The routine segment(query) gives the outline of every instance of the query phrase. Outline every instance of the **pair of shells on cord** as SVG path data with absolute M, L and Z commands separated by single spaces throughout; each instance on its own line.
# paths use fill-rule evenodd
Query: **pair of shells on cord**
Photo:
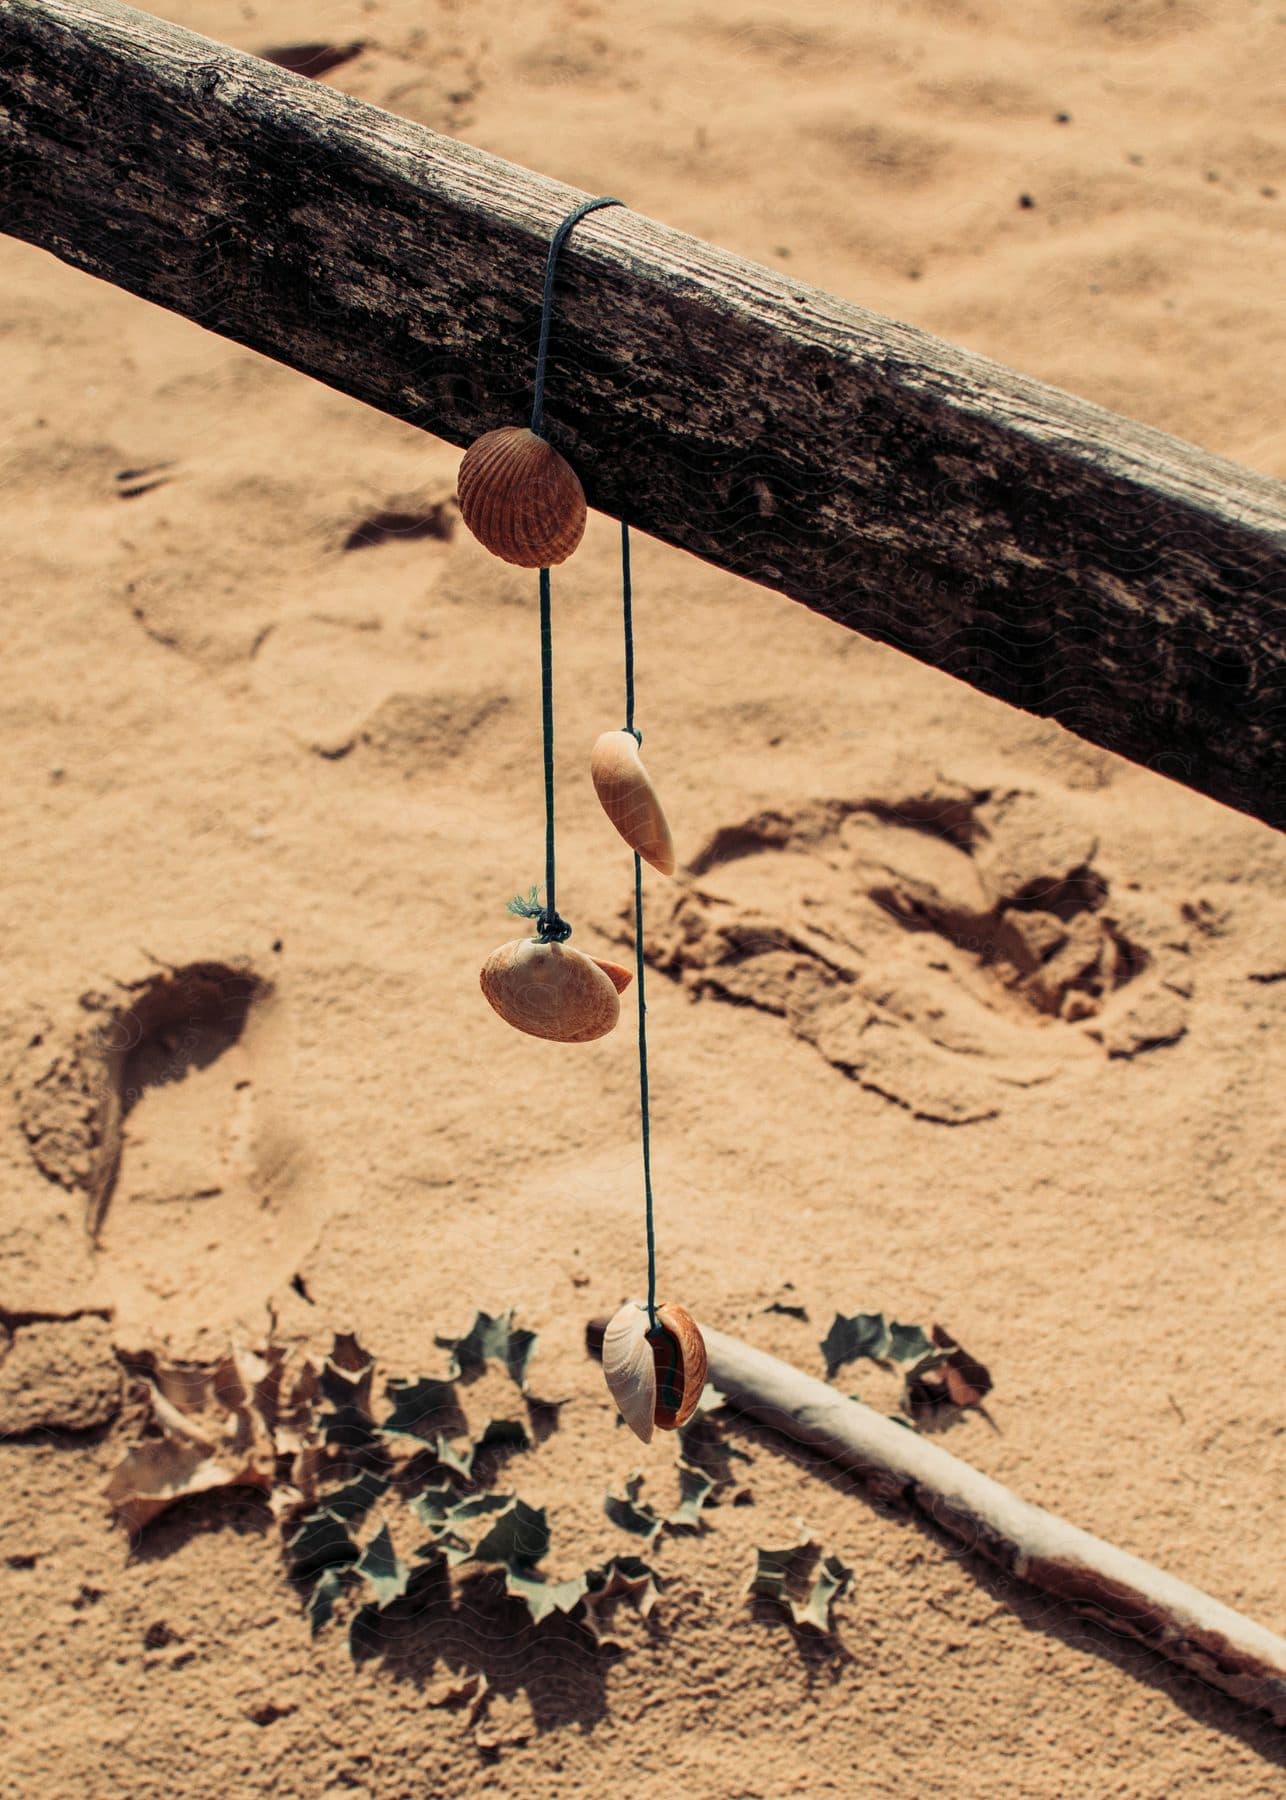
M 542 568 L 563 563 L 579 545 L 586 526 L 587 508 L 583 487 L 571 465 L 544 439 L 525 427 L 509 426 L 486 433 L 467 449 L 458 473 L 458 498 L 465 525 L 484 547 L 503 560 L 521 567 Z
M 483 996 L 502 1019 L 525 1033 L 547 1039 L 571 1043 L 590 1041 L 608 1034 L 618 1022 L 620 1010 L 619 996 L 632 980 L 632 972 L 617 964 L 586 955 L 563 944 L 528 938 L 508 942 L 489 955 L 479 975 Z
M 650 1442 L 655 1429 L 672 1430 L 684 1425 L 693 1414 L 706 1383 L 707 1355 L 700 1329 L 686 1308 L 669 1301 L 656 1307 L 657 1329 L 651 1331 L 647 1307 L 640 1301 L 629 1301 L 617 1311 L 606 1327 L 602 1347 L 602 1364 L 607 1386 L 625 1422 L 644 1443 Z
M 672 877 L 677 862 L 670 828 L 650 777 L 642 761 L 637 740 L 631 732 L 623 729 L 601 733 L 591 752 L 591 778 L 606 815 L 629 846 L 660 873 Z

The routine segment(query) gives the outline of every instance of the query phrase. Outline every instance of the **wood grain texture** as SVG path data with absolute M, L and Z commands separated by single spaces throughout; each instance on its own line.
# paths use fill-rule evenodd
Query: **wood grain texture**
M 654 535 L 1278 827 L 1286 826 L 1286 488 L 1170 437 L 617 207 L 578 224 L 563 253 L 549 375 L 547 433 L 580 473 L 591 505 Z M 0 227 L 65 260 L 457 444 L 528 415 L 545 246 L 578 192 L 247 55 L 107 0 L 0 0 Z

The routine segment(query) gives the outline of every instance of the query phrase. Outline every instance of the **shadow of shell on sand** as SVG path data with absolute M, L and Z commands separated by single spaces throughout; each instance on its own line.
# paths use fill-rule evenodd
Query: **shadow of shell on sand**
M 317 1230 L 319 1168 L 289 1113 L 290 1060 L 282 1005 L 270 982 L 247 966 L 212 961 L 157 968 L 108 992 L 81 995 L 75 1026 L 40 1034 L 15 1073 L 19 1118 L 31 1158 L 45 1178 L 81 1198 L 98 1283 L 110 1307 L 116 1344 L 168 1343 L 177 1353 L 197 1353 L 236 1328 L 262 1332 L 269 1296 L 288 1281 Z

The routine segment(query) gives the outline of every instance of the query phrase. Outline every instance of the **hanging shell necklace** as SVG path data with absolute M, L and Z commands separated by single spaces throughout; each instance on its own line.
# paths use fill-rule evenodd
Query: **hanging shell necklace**
M 606 195 L 581 204 L 564 217 L 551 239 L 546 264 L 531 427 L 507 426 L 488 432 L 469 447 L 459 469 L 458 492 L 463 522 L 484 547 L 508 563 L 539 570 L 542 717 L 546 832 L 546 876 L 543 904 L 534 888 L 529 898 L 510 901 L 510 910 L 535 922 L 535 935 L 505 943 L 488 957 L 479 975 L 483 994 L 502 1019 L 530 1035 L 572 1044 L 604 1037 L 619 1021 L 620 995 L 634 978 L 636 986 L 648 1278 L 647 1301 L 627 1301 L 607 1326 L 602 1350 L 605 1379 L 624 1420 L 645 1443 L 656 1429 L 675 1430 L 692 1415 L 705 1383 L 707 1360 L 701 1333 L 688 1310 L 670 1301 L 657 1304 L 644 982 L 642 860 L 668 877 L 676 867 L 672 835 L 652 782 L 638 752 L 642 737 L 634 726 L 634 649 L 628 524 L 621 524 L 626 710 L 625 727 L 600 734 L 590 755 L 591 778 L 604 812 L 634 853 L 635 972 L 568 947 L 572 926 L 557 913 L 553 765 L 552 632 L 550 567 L 566 560 L 580 544 L 588 515 L 584 492 L 576 472 L 543 435 L 545 380 L 558 252 L 573 227 L 592 210 L 622 203 Z

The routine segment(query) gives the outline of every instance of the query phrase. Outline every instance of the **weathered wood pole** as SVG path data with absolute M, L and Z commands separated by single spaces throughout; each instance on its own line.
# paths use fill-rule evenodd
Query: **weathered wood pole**
M 564 250 L 550 378 L 548 433 L 579 469 L 592 505 L 998 696 L 1279 827 L 1286 824 L 1286 489 L 1265 477 L 620 208 L 587 218 Z M 457 444 L 527 413 L 545 246 L 576 192 L 285 70 L 109 0 L 0 0 L 0 229 Z
M 701 1328 L 709 1358 L 708 1378 L 733 1407 L 856 1474 L 876 1496 L 913 1507 L 965 1545 L 1020 1580 L 1054 1596 L 1117 1635 L 1132 1637 L 1236 1699 L 1286 1725 L 1286 1641 L 1191 1585 L 1028 1502 L 937 1445 L 788 1364 L 703 1324 Z M 587 1323 L 587 1344 L 594 1354 L 600 1351 L 605 1318 Z

